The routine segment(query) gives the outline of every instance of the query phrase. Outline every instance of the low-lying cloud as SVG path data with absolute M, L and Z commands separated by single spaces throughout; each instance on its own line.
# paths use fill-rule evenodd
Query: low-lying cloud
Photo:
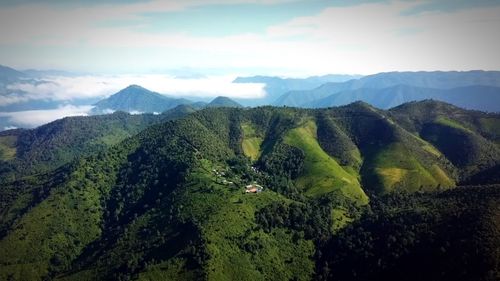
M 0 112 L 0 116 L 7 120 L 8 126 L 22 127 L 27 128 L 34 127 L 68 116 L 87 115 L 92 108 L 90 104 L 83 106 L 77 106 L 73 104 L 87 104 L 109 96 L 132 84 L 136 84 L 155 92 L 176 97 L 188 97 L 193 100 L 222 96 L 226 96 L 234 98 L 260 98 L 266 95 L 263 84 L 255 83 L 232 83 L 236 75 L 187 78 L 181 78 L 165 75 L 116 75 L 112 76 L 86 75 L 73 77 L 63 76 L 54 76 L 44 77 L 37 80 L 22 81 L 11 84 L 6 87 L 8 92 L 0 96 L 0 106 L 7 109 L 13 105 L 38 100 L 53 101 L 60 106 L 54 109 L 32 110 L 9 112 Z M 133 114 L 140 114 L 140 112 L 133 112 Z
M 0 117 L 6 117 L 11 125 L 7 127 L 24 127 L 26 128 L 35 127 L 64 117 L 71 116 L 87 116 L 89 111 L 92 109 L 92 106 L 80 106 L 66 105 L 60 107 L 56 109 L 44 110 L 31 110 L 27 111 L 7 112 L 0 112 Z M 8 129 L 6 126 L 4 129 Z
M 265 96 L 264 85 L 259 83 L 232 83 L 235 77 L 230 75 L 226 76 L 214 76 L 189 79 L 184 78 L 180 79 L 172 76 L 162 75 L 135 75 L 101 76 L 90 76 L 67 77 L 45 77 L 37 83 L 25 82 L 20 82 L 8 85 L 7 89 L 15 93 L 17 91 L 22 93 L 22 95 L 9 97 L 0 97 L 0 105 L 4 105 L 11 104 L 17 101 L 48 99 L 58 101 L 70 101 L 79 99 L 104 98 L 115 93 L 131 84 L 136 84 L 159 93 L 171 96 L 185 96 L 202 98 L 220 96 L 226 96 L 234 98 L 259 98 Z

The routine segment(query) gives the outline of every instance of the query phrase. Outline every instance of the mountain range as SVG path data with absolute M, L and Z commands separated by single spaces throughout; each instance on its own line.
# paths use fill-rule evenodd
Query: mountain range
M 242 107 L 241 105 L 227 97 L 218 96 L 208 103 L 200 102 L 201 101 L 195 102 L 182 98 L 172 98 L 146 89 L 137 85 L 131 85 L 105 99 L 101 100 L 95 104 L 91 112 L 93 114 L 103 114 L 118 111 L 122 111 L 135 114 L 144 113 L 153 113 L 158 114 L 181 105 L 187 105 L 195 109 L 200 109 L 206 107 Z
M 302 104 L 305 107 L 318 108 L 335 106 L 348 104 L 360 100 L 368 103 L 378 108 L 387 109 L 394 107 L 407 102 L 429 99 L 433 99 L 450 103 L 464 108 L 494 112 L 500 111 L 500 88 L 496 87 L 478 85 L 447 89 L 424 88 L 405 85 L 397 85 L 386 88 L 379 89 L 367 88 L 362 88 L 354 90 L 344 91 Z
M 500 71 L 436 71 L 434 72 L 388 72 L 365 76 L 355 75 L 334 75 L 314 76 L 303 78 L 285 78 L 270 76 L 237 77 L 232 83 L 259 83 L 264 84 L 265 95 L 260 98 L 235 98 L 232 106 L 257 106 L 266 105 L 320 108 L 343 105 L 362 100 L 380 109 L 388 109 L 406 102 L 433 99 L 450 103 L 464 108 L 492 112 L 500 112 Z M 20 89 L 17 83 L 36 86 L 54 83 L 44 80 L 46 76 L 73 77 L 77 74 L 60 71 L 42 71 L 32 70 L 20 71 L 4 66 L 0 66 L 0 128 L 5 129 L 26 126 L 10 117 L 20 112 L 34 110 L 55 110 L 67 106 L 94 106 L 89 114 L 104 114 L 119 110 L 131 113 L 159 113 L 183 104 L 199 109 L 207 106 L 209 101 L 205 99 L 174 97 L 154 92 L 137 85 L 131 85 L 104 99 L 76 97 L 67 102 L 35 95 Z
M 269 105 L 282 95 L 290 91 L 310 90 L 330 82 L 343 82 L 354 79 L 357 79 L 361 77 L 360 75 L 350 75 L 328 74 L 330 75 L 314 76 L 303 78 L 285 78 L 273 76 L 261 76 L 237 77 L 232 83 L 261 83 L 265 85 L 266 94 L 263 98 L 255 99 L 244 99 L 238 100 L 248 106 Z
M 500 108 L 498 101 L 500 94 L 500 72 L 494 71 L 468 71 L 466 72 L 389 72 L 366 76 L 361 78 L 340 83 L 326 83 L 314 89 L 301 91 L 290 91 L 279 97 L 273 104 L 279 106 L 283 105 L 301 107 L 323 107 L 343 105 L 359 100 L 367 102 L 384 109 L 390 108 L 409 101 L 422 100 L 430 98 L 447 102 L 470 109 L 499 112 Z
M 305 109 L 269 106 L 253 108 L 208 107 L 200 110 L 181 105 L 160 115 L 131 115 L 119 112 L 111 115 L 66 118 L 32 130 L 11 130 L 0 134 L 2 164 L 0 198 L 0 279 L 5 280 L 235 280 L 330 280 L 493 280 L 499 276 L 500 212 L 500 198 L 498 173 L 500 162 L 500 115 L 462 109 L 443 102 L 426 100 L 404 104 L 388 110 L 381 110 L 363 102 L 323 109 Z M 262 186 L 259 193 L 248 192 L 255 186 Z

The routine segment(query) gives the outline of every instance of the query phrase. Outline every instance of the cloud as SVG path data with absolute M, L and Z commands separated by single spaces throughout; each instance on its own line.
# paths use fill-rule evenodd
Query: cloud
M 148 21 L 148 15 L 155 13 L 178 11 L 209 5 L 250 3 L 273 4 L 287 1 L 255 1 L 251 0 L 231 1 L 154 1 L 114 5 L 81 5 L 71 9 L 40 4 L 23 5 L 0 9 L 0 45 L 7 46 L 0 50 L 0 59 L 20 66 L 36 62 L 45 67 L 75 68 L 84 71 L 125 71 L 131 69 L 146 73 L 150 70 L 168 67 L 285 69 L 289 71 L 301 71 L 305 74 L 346 73 L 368 74 L 382 71 L 401 70 L 438 70 L 499 69 L 500 65 L 497 52 L 500 47 L 500 39 L 497 35 L 500 25 L 500 6 L 491 1 L 387 1 L 357 5 L 338 5 L 342 1 L 332 1 L 332 6 L 315 15 L 299 17 L 268 27 L 266 32 L 240 33 L 229 36 L 196 36 L 176 30 L 164 31 L 159 26 L 155 32 L 146 32 L 147 26 L 156 23 Z M 112 21 L 132 23 L 127 25 L 101 24 Z
M 495 35 L 500 27 L 500 7 L 471 7 L 467 9 L 458 9 L 445 13 L 435 11 L 409 15 L 405 12 L 420 6 L 422 2 L 416 1 L 389 1 L 391 2 L 366 4 L 350 7 L 331 7 L 314 16 L 298 17 L 286 23 L 270 27 L 267 36 L 274 38 L 301 38 L 301 42 L 316 42 L 313 55 L 309 57 L 315 61 L 320 69 L 326 64 L 332 65 L 331 69 L 343 70 L 347 72 L 368 74 L 382 71 L 403 70 L 443 70 L 498 69 L 500 65 L 496 53 L 500 46 L 500 37 Z
M 0 106 L 7 106 L 13 104 L 25 102 L 31 100 L 31 98 L 22 94 L 13 92 L 15 93 L 11 93 L 5 94 L 0 95 Z
M 56 109 L 46 110 L 32 110 L 28 111 L 8 112 L 0 112 L 0 117 L 6 117 L 11 127 L 35 127 L 64 117 L 73 116 L 86 116 L 93 106 L 79 106 L 67 105 Z
M 138 21 L 136 28 L 140 28 L 145 22 L 147 13 L 162 13 L 180 11 L 201 6 L 216 5 L 258 4 L 265 5 L 290 2 L 290 0 L 187 0 L 183 1 L 171 0 L 155 0 L 153 1 L 144 1 L 133 3 L 107 3 L 92 5 L 74 5 L 60 6 L 34 2 L 29 4 L 4 7 L 0 10 L 0 36 L 2 43 L 32 43 L 41 39 L 47 42 L 61 39 L 68 44 L 73 43 L 72 39 L 81 39 L 85 40 L 86 36 L 91 35 L 94 31 L 99 30 L 98 23 L 115 20 L 122 21 Z M 113 37 L 111 32 L 109 35 Z
M 110 76 L 43 77 L 44 83 L 35 83 L 24 82 L 12 84 L 7 87 L 10 91 L 21 91 L 22 94 L 7 96 L 0 96 L 0 105 L 4 105 L 29 100 L 48 99 L 58 101 L 71 101 L 79 99 L 104 98 L 132 84 L 136 84 L 153 91 L 172 96 L 206 97 L 225 96 L 237 98 L 259 98 L 265 95 L 264 85 L 259 83 L 232 83 L 236 76 L 234 75 L 220 76 L 210 76 L 199 78 L 178 78 L 167 75 L 116 75 Z

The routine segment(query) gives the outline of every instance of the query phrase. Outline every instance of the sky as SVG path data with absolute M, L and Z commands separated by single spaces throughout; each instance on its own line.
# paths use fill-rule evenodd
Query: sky
M 198 71 L 211 74 L 241 73 L 298 76 L 332 73 L 365 74 L 398 70 L 441 70 L 500 69 L 500 57 L 497 53 L 500 48 L 500 1 L 496 0 L 431 0 L 371 1 L 309 0 L 305 1 L 283 0 L 196 0 L 173 1 L 169 0 L 151 1 L 49 1 L 5 0 L 0 2 L 0 63 L 17 68 L 58 69 L 88 73 L 112 74 L 186 72 Z
M 186 96 L 206 99 L 221 95 L 236 98 L 257 98 L 266 95 L 264 85 L 256 83 L 242 84 L 231 83 L 236 76 L 257 75 L 273 75 L 285 77 L 300 77 L 329 74 L 358 74 L 365 75 L 391 71 L 500 70 L 500 0 L 350 0 L 305 0 L 155 0 L 147 1 L 89 0 L 83 1 L 55 0 L 0 0 L 0 64 L 18 69 L 59 70 L 73 72 L 72 76 L 52 74 L 35 83 L 27 81 L 6 85 L 9 95 L 0 95 L 0 109 L 32 101 L 51 101 L 58 105 L 53 108 L 36 108 L 15 112 L 5 110 L 0 113 L 0 120 L 8 120 L 4 129 L 14 126 L 33 127 L 68 115 L 86 115 L 93 106 L 80 101 L 104 98 L 131 84 L 137 84 L 154 91 L 172 96 Z

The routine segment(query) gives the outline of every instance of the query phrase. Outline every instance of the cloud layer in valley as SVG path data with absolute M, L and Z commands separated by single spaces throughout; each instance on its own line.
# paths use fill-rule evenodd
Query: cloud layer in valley
M 6 122 L 8 127 L 14 126 L 19 127 L 33 127 L 67 116 L 86 115 L 92 107 L 89 103 L 105 98 L 132 84 L 136 84 L 156 92 L 176 97 L 188 97 L 193 100 L 202 99 L 210 99 L 217 96 L 227 96 L 233 98 L 259 98 L 266 95 L 263 84 L 255 83 L 232 83 L 236 76 L 232 75 L 220 76 L 203 76 L 192 78 L 178 77 L 167 75 L 115 75 L 111 76 L 101 75 L 86 75 L 84 76 L 52 76 L 40 78 L 35 84 L 32 80 L 22 81 L 7 85 L 9 93 L 0 95 L 0 117 L 8 118 Z M 54 109 L 13 111 L 7 109 L 18 104 L 33 101 L 51 101 L 58 107 Z M 76 106 L 85 102 L 87 106 Z
M 80 106 L 66 105 L 60 107 L 56 109 L 44 110 L 35 110 L 12 112 L 0 112 L 0 117 L 6 118 L 9 125 L 1 129 L 10 129 L 18 127 L 22 127 L 26 128 L 35 127 L 64 117 L 73 116 L 86 116 L 93 106 Z
M 48 99 L 58 101 L 70 101 L 78 99 L 103 98 L 108 96 L 132 84 L 136 84 L 153 91 L 172 96 L 186 96 L 204 98 L 208 98 L 218 96 L 226 96 L 236 98 L 258 98 L 262 97 L 266 94 L 263 88 L 264 84 L 254 83 L 231 83 L 236 76 L 216 76 L 188 79 L 183 78 L 181 79 L 171 76 L 161 75 L 137 75 L 91 76 L 84 76 L 68 77 L 64 76 L 56 77 L 44 77 L 40 83 L 20 82 L 8 85 L 7 88 L 14 93 L 0 97 L 0 105 L 6 105 L 29 100 Z M 24 94 L 15 95 L 16 91 Z

